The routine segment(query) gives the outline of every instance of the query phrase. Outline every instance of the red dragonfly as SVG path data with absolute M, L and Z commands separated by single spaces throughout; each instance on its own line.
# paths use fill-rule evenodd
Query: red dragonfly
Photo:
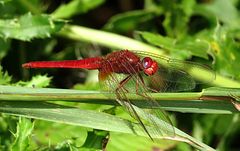
M 188 72 L 204 70 L 205 71 L 209 71 L 209 78 L 204 80 L 211 81 L 215 76 L 214 72 L 206 66 L 191 62 L 176 60 L 150 53 L 141 51 L 136 51 L 123 50 L 114 52 L 102 57 L 96 57 L 79 60 L 51 61 L 39 61 L 26 63 L 22 65 L 25 68 L 78 68 L 92 70 L 99 70 L 99 80 L 103 90 L 107 90 L 115 93 L 117 102 L 125 108 L 125 110 L 129 112 L 132 117 L 136 119 L 143 129 L 152 140 L 154 136 L 148 132 L 147 124 L 154 128 L 156 135 L 174 136 L 174 129 L 168 116 L 161 110 L 161 106 L 154 99 L 149 92 L 172 92 L 190 90 L 195 87 L 196 83 L 192 76 Z M 139 115 L 139 111 L 137 111 L 136 103 L 134 104 L 128 97 L 127 93 L 134 93 L 141 97 L 150 108 L 151 113 L 157 116 L 152 116 L 152 114 Z M 156 117 L 160 118 L 163 122 L 159 124 Z

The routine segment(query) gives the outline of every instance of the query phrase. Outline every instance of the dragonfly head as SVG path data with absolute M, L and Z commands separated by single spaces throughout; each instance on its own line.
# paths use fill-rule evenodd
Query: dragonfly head
M 146 75 L 150 76 L 156 73 L 158 69 L 158 65 L 156 61 L 153 60 L 149 57 L 144 57 L 146 58 L 143 58 L 142 62 L 143 70 Z

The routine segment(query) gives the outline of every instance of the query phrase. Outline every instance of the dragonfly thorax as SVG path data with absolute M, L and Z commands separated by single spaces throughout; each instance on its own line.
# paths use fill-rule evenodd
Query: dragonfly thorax
M 110 54 L 105 57 L 102 63 L 102 70 L 105 70 L 106 72 L 110 72 L 128 74 L 135 74 L 143 70 L 140 57 L 133 53 L 133 52 L 127 50 L 124 50 L 120 51 L 114 52 Z

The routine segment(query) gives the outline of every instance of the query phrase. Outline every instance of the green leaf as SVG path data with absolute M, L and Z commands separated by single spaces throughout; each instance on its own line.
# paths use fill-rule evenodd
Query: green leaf
M 63 142 L 66 140 L 70 140 L 76 142 L 76 144 L 75 145 L 79 147 L 85 142 L 87 135 L 87 129 L 85 128 L 75 126 L 71 125 L 53 122 L 49 122 L 40 120 L 36 120 L 35 123 L 35 127 L 33 133 L 35 137 L 35 141 L 36 141 L 47 146 L 49 143 L 54 146 L 58 144 L 59 142 Z
M 222 88 L 215 87 L 213 88 L 205 89 L 201 92 L 175 93 L 151 93 L 150 95 L 157 101 L 159 101 L 161 108 L 167 110 L 184 112 L 197 113 L 223 113 L 227 114 L 234 113 L 239 111 L 235 109 L 231 102 L 223 100 L 209 101 L 207 100 L 202 101 L 198 99 L 205 96 L 211 96 L 216 97 L 214 96 L 228 97 L 232 95 L 236 96 L 240 96 L 240 90 L 236 89 Z M 75 101 L 88 103 L 103 104 L 107 104 L 114 105 L 117 103 L 114 103 L 115 99 L 114 94 L 103 94 L 103 92 L 95 91 L 86 91 L 62 89 L 44 88 L 29 88 L 10 86 L 0 86 L 0 90 L 1 94 L 0 96 L 0 100 L 11 101 L 19 100 L 26 101 L 36 101 L 34 102 L 43 101 Z M 133 94 L 130 94 L 129 97 L 134 103 L 143 108 L 148 108 L 148 104 L 144 103 L 139 97 Z
M 112 17 L 104 27 L 104 29 L 112 31 L 125 32 L 138 29 L 136 28 L 138 27 L 142 27 L 144 23 L 148 22 L 151 19 L 155 16 L 155 13 L 152 11 L 134 10 L 136 11 L 129 11 L 125 13 L 119 14 Z
M 53 149 L 56 151 L 79 151 L 79 148 L 76 147 L 73 141 L 69 140 L 67 140 L 62 142 L 61 142 L 57 144 L 57 146 Z M 49 150 L 51 150 L 50 148 Z
M 164 49 L 167 49 L 174 48 L 173 46 L 175 45 L 176 41 L 175 39 L 165 36 L 159 35 L 161 34 L 156 34 L 149 32 L 138 32 L 146 41 L 153 45 L 160 47 Z
M 17 131 L 15 135 L 14 133 L 15 139 L 15 140 L 12 146 L 12 150 L 15 151 L 23 151 L 27 150 L 27 149 L 29 145 L 29 138 L 31 135 L 34 125 L 31 121 L 30 119 L 22 118 L 20 118 L 19 121 L 17 128 Z
M 164 20 L 163 25 L 166 32 L 168 36 L 176 38 L 179 37 L 181 38 L 185 36 L 187 32 L 187 25 L 192 14 L 195 3 L 195 1 L 193 0 L 185 0 L 176 2 L 172 1 L 164 0 L 165 1 L 161 1 L 162 6 L 164 10 L 165 19 Z
M 52 78 L 51 77 L 47 77 L 47 75 L 36 75 L 38 76 L 34 76 L 30 81 L 23 82 L 25 81 L 20 81 L 15 84 L 17 86 L 33 87 L 35 88 L 36 87 L 40 87 L 38 88 L 50 86 L 49 85 Z
M 223 137 L 219 143 L 217 147 L 217 150 L 227 150 L 227 149 L 232 147 L 232 142 L 231 144 L 232 140 L 230 139 L 234 138 L 239 131 L 239 125 L 240 121 L 239 114 L 236 114 L 231 118 L 232 120 L 228 122 L 230 123 L 226 122 L 222 125 L 226 125 L 224 124 L 226 123 L 230 124 L 226 127 L 225 127 L 226 129 L 224 134 Z M 224 120 L 222 120 L 219 118 L 217 122 L 221 125 Z M 217 130 L 216 128 L 215 130 Z M 220 130 L 219 128 L 218 130 Z M 220 133 L 222 133 L 221 131 Z
M 5 41 L 7 40 L 4 41 L 4 40 L 0 38 L 0 60 L 2 60 L 2 58 L 6 56 L 8 52 L 10 45 L 10 41 L 9 40 Z
M 138 32 L 147 42 L 153 45 L 160 47 L 170 53 L 170 56 L 174 58 L 180 58 L 184 59 L 189 58 L 192 56 L 197 56 L 206 59 L 208 59 L 208 55 L 207 54 L 209 50 L 210 47 L 208 43 L 206 43 L 206 41 L 189 37 L 184 37 L 184 39 L 179 40 L 164 36 L 158 34 L 154 34 L 149 32 Z
M 233 36 L 229 34 L 228 33 L 227 29 L 220 27 L 216 27 L 215 33 L 213 35 L 214 41 L 212 41 L 212 45 L 213 53 L 215 54 L 216 60 L 215 66 L 219 73 L 228 77 L 233 77 L 236 79 L 240 80 L 240 76 L 238 71 L 239 65 L 238 67 L 238 63 L 240 60 L 240 55 L 238 50 L 239 46 L 236 42 L 232 42 Z M 224 67 L 223 65 L 224 63 Z
M 192 151 L 192 148 L 188 145 L 184 143 L 178 143 L 178 144 L 175 149 L 177 151 Z
M 5 85 L 10 84 L 10 83 L 12 79 L 12 77 L 8 75 L 8 73 L 7 72 L 3 72 L 2 69 L 3 71 L 2 66 L 0 66 L 0 85 Z
M 180 6 L 188 17 L 189 17 L 193 14 L 194 10 L 194 6 L 196 5 L 196 1 L 194 0 L 182 0 L 181 4 L 180 5 Z
M 137 136 L 121 133 L 111 132 L 109 142 L 108 142 L 106 150 L 112 150 L 121 151 L 125 151 L 127 147 L 129 149 L 127 150 L 138 151 L 136 150 L 148 151 L 152 151 L 154 147 L 155 150 L 159 149 L 163 150 L 167 150 L 169 149 L 176 144 L 177 144 L 177 142 L 165 140 L 158 140 L 157 142 L 153 142 L 149 139 L 145 137 Z M 120 142 L 122 143 L 119 143 Z M 130 142 L 132 143 L 129 143 Z
M 12 0 L 0 0 L 0 5 L 3 5 L 8 2 Z
M 55 18 L 69 18 L 75 15 L 85 13 L 92 9 L 93 9 L 102 4 L 106 1 L 104 0 L 93 0 L 95 1 L 89 0 L 72 0 L 67 4 L 63 4 L 56 10 L 52 13 L 52 16 Z
M 106 137 L 108 134 L 109 133 L 105 131 L 93 130 L 95 131 L 88 132 L 88 136 L 85 142 L 81 147 L 81 148 L 85 148 L 92 149 L 101 150 L 102 148 L 102 142 Z
M 0 146 L 0 150 L 10 150 L 10 149 L 12 146 L 12 144 L 14 140 L 13 132 L 16 132 L 16 128 L 17 122 L 19 118 L 18 118 L 11 116 L 10 116 L 6 114 L 1 114 L 0 119 L 0 127 L 1 135 L 0 140 L 1 144 Z
M 0 104 L 0 112 L 7 113 L 14 115 L 22 116 L 30 118 L 34 118 L 57 122 L 70 124 L 78 126 L 90 127 L 91 128 L 117 132 L 134 134 L 142 136 L 147 136 L 147 134 L 143 132 L 141 127 L 137 124 L 131 122 L 108 114 L 94 111 L 83 110 L 73 107 L 62 106 L 49 103 L 35 102 L 23 102 L 25 101 L 19 102 L 5 102 L 1 101 Z M 215 150 L 210 147 L 200 142 L 183 132 L 176 128 L 175 127 L 175 132 L 176 136 L 171 139 L 186 142 L 195 147 L 199 149 L 210 150 Z M 146 126 L 150 134 L 156 138 L 166 138 L 155 134 L 155 130 L 152 129 L 151 126 Z M 139 107 L 137 111 L 142 113 L 140 114 L 146 114 Z M 163 122 L 162 120 L 158 120 L 156 124 Z M 171 128 L 169 127 L 165 127 L 166 129 Z
M 239 21 L 240 21 L 239 17 L 239 13 L 237 9 L 234 5 L 234 2 L 231 0 L 225 1 L 227 0 L 216 0 L 206 4 L 199 5 L 198 4 L 197 9 L 201 9 L 202 11 L 201 13 L 205 15 L 206 16 L 212 15 L 216 18 L 223 22 L 232 27 L 235 27 L 239 28 Z M 228 13 L 223 13 L 226 12 Z
M 237 40 L 240 29 L 225 27 L 227 26 L 221 26 L 217 21 L 217 23 L 214 29 L 202 31 L 203 32 L 198 33 L 197 37 L 201 40 L 204 41 L 209 44 L 211 53 L 214 58 L 214 65 L 216 72 L 227 77 L 233 78 L 237 80 L 240 80 L 240 76 L 238 72 L 238 67 L 239 69 L 238 63 L 240 60 L 240 54 L 238 50 L 239 48 L 239 44 Z
M 9 19 L 26 13 L 30 12 L 34 14 L 39 14 L 44 11 L 45 8 L 46 10 L 46 7 L 38 7 L 42 4 L 41 1 L 37 0 L 26 1 L 24 0 L 17 1 L 11 0 L 5 0 L 5 2 L 2 6 L 0 3 L 0 10 L 1 18 Z
M 4 39 L 6 39 L 11 38 L 25 41 L 29 41 L 34 38 L 45 38 L 50 37 L 50 35 L 55 33 L 57 32 L 63 27 L 64 23 L 63 21 L 52 19 L 52 17 L 48 15 L 34 15 L 34 16 L 29 13 L 25 15 L 24 15 L 19 18 L 10 19 L 6 20 L 0 20 L 0 37 Z

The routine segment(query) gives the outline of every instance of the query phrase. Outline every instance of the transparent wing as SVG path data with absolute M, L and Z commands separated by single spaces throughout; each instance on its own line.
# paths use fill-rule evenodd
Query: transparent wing
M 148 92 L 152 92 L 152 89 L 150 88 L 146 85 L 145 80 L 142 75 L 144 75 L 142 73 L 135 71 L 135 73 L 132 74 L 131 76 L 133 77 L 129 80 L 130 85 L 134 85 L 134 87 L 129 88 L 130 89 L 129 92 L 136 93 L 137 95 L 141 96 L 141 99 L 144 101 L 145 104 L 147 104 L 148 107 L 149 107 L 149 110 L 147 110 L 149 114 L 149 113 L 155 116 L 155 117 L 152 116 L 150 115 L 144 115 L 145 117 L 141 117 L 146 120 L 146 118 L 152 127 L 154 127 L 154 131 L 157 135 L 161 135 L 161 136 L 174 136 L 175 134 L 174 128 L 172 123 L 166 112 L 164 110 L 161 109 L 161 107 L 158 102 L 154 99 L 154 97 L 151 96 L 151 93 Z M 134 68 L 129 64 L 125 66 L 125 69 L 130 71 L 134 71 Z M 159 119 L 163 121 L 161 123 L 159 123 Z M 155 117 L 158 117 L 159 119 L 157 119 Z
M 151 76 L 146 76 L 145 74 L 141 73 L 146 85 L 154 91 L 159 92 L 175 92 L 191 90 L 195 88 L 196 84 L 196 83 L 192 76 L 191 76 L 187 73 L 183 71 L 174 69 L 172 68 L 166 68 L 160 67 L 157 73 Z
M 215 72 L 209 67 L 205 65 L 193 62 L 188 61 L 184 61 L 173 59 L 172 59 L 152 53 L 140 51 L 133 51 L 141 58 L 145 57 L 147 56 L 158 62 L 159 68 L 158 73 L 148 77 L 144 76 L 147 80 L 148 85 L 157 91 L 162 92 L 173 92 L 191 90 L 195 88 L 196 84 L 199 84 L 208 83 L 214 80 L 215 78 Z
M 148 132 L 148 127 L 147 129 L 146 125 L 151 127 L 151 131 L 154 131 L 154 135 L 167 136 L 174 136 L 175 132 L 171 122 L 169 118 L 165 112 L 160 109 L 160 105 L 147 93 L 149 91 L 147 87 L 145 85 L 143 80 L 141 76 L 137 71 L 130 75 L 120 74 L 109 73 L 107 68 L 103 68 L 99 73 L 100 84 L 103 89 L 112 92 L 116 94 L 116 99 L 120 105 L 122 105 L 127 112 L 135 119 L 136 119 L 143 129 L 151 139 L 155 138 Z M 141 114 L 135 104 L 129 99 L 128 94 L 132 94 L 131 93 L 138 94 L 141 98 L 141 100 L 148 104 L 149 109 L 145 110 L 147 114 Z M 124 66 L 124 68 L 127 72 L 129 70 L 134 71 L 134 70 L 130 64 Z M 111 67 L 110 63 L 106 66 Z M 126 58 L 122 58 L 124 62 L 124 60 Z

